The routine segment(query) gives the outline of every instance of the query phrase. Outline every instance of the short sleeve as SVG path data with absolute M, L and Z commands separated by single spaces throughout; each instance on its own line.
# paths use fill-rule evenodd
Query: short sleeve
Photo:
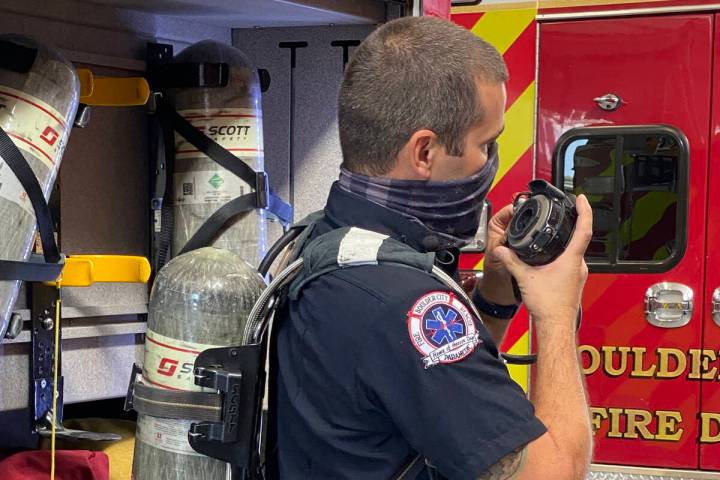
M 547 430 L 534 413 L 534 408 L 519 385 L 510 378 L 508 371 L 487 331 L 457 297 L 431 278 L 418 272 L 397 267 L 393 274 L 396 288 L 367 303 L 366 317 L 370 326 L 358 334 L 358 377 L 370 401 L 386 412 L 411 447 L 423 455 L 446 477 L 452 479 L 474 479 L 503 457 L 542 435 Z

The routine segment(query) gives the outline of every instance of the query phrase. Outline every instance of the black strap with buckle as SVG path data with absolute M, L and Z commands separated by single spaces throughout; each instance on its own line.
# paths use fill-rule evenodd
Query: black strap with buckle
M 175 133 L 179 134 L 198 150 L 249 185 L 252 192 L 233 199 L 212 214 L 200 227 L 176 255 L 209 245 L 231 221 L 255 209 L 265 209 L 273 214 L 286 228 L 292 220 L 293 209 L 270 189 L 266 172 L 257 172 L 183 118 L 161 94 L 155 94 L 155 113 L 151 121 L 151 158 L 155 159 L 154 171 L 155 179 L 151 203 L 153 213 L 153 269 L 157 272 L 170 258 L 170 249 L 175 222 L 173 206 L 170 201 L 174 195 L 172 177 L 174 173 L 175 155 Z M 171 63 L 173 52 L 172 45 L 148 44 L 148 79 L 153 90 L 161 92 L 177 88 L 214 88 L 227 87 L 229 80 L 229 65 L 225 63 L 193 62 Z M 268 71 L 258 70 L 262 92 L 268 89 L 270 81 Z
M 174 168 L 174 146 L 171 141 L 175 131 L 200 151 L 218 164 L 250 185 L 253 192 L 238 197 L 228 202 L 210 216 L 190 239 L 179 254 L 209 245 L 230 221 L 255 209 L 266 209 L 272 213 L 286 226 L 292 221 L 293 211 L 292 207 L 275 194 L 269 186 L 267 174 L 263 172 L 257 172 L 195 127 L 178 113 L 165 99 L 159 96 L 156 100 L 156 112 L 161 126 L 156 130 L 165 140 L 157 142 L 157 155 L 164 154 L 164 178 L 156 185 L 156 189 L 164 188 L 163 199 L 172 197 L 172 175 Z M 168 202 L 155 199 L 152 208 L 160 207 L 161 227 L 158 250 L 158 269 L 167 260 L 174 221 L 172 217 L 172 207 Z
M 194 88 L 198 87 L 207 88 L 217 88 L 227 86 L 229 81 L 229 67 L 227 63 L 212 63 L 208 62 L 196 63 L 187 62 L 185 63 L 166 63 L 157 65 L 148 70 L 148 82 L 154 90 L 164 90 L 168 88 Z
M 25 158 L 6 132 L 0 128 L 0 156 L 16 177 L 25 191 L 34 210 L 43 250 L 43 256 L 32 255 L 29 262 L 20 261 L 0 260 L 0 280 L 45 281 L 52 281 L 58 279 L 64 264 L 63 258 L 60 253 L 55 239 L 51 212 L 40 185 L 34 173 Z

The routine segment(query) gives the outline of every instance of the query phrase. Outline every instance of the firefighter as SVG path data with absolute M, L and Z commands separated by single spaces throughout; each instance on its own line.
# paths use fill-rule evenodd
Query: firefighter
M 509 249 L 500 246 L 512 214 L 511 206 L 501 209 L 490 221 L 484 277 L 472 296 L 482 320 L 448 287 L 422 271 L 393 264 L 369 264 L 337 269 L 307 280 L 291 298 L 278 326 L 274 363 L 278 366 L 270 410 L 277 413 L 270 432 L 276 444 L 271 463 L 274 477 L 285 479 L 398 479 L 422 457 L 423 473 L 450 479 L 581 479 L 587 471 L 591 447 L 591 427 L 576 353 L 575 322 L 587 270 L 583 256 L 591 235 L 591 209 L 583 196 L 578 198 L 578 223 L 571 244 L 555 262 L 542 267 L 525 266 Z M 313 238 L 346 226 L 383 234 L 421 253 L 434 252 L 437 265 L 456 277 L 459 248 L 471 240 L 478 229 L 481 207 L 498 170 L 497 139 L 503 129 L 508 74 L 500 53 L 475 35 L 446 21 L 424 17 L 398 19 L 379 28 L 358 47 L 345 73 L 339 96 L 339 131 L 343 157 L 339 180 L 332 186 L 322 219 L 315 224 Z M 529 400 L 510 376 L 497 351 L 508 325 L 518 308 L 510 281 L 514 277 L 533 320 L 538 352 L 537 377 Z M 349 251 L 365 252 L 372 244 L 343 245 Z

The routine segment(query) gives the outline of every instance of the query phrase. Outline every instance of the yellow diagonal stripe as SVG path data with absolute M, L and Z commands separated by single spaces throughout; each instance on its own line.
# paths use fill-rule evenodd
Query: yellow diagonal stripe
M 498 151 L 500 163 L 493 185 L 494 186 L 498 183 L 533 143 L 533 123 L 535 88 L 535 82 L 532 82 L 505 113 L 505 131 L 498 140 Z
M 526 393 L 528 390 L 528 379 L 529 367 L 525 365 L 507 365 L 511 378 L 522 387 Z M 529 333 L 527 330 L 509 350 L 508 353 L 516 355 L 525 355 L 529 353 Z
M 531 8 L 536 9 L 538 8 L 539 0 L 526 0 L 507 3 L 492 3 L 488 4 L 482 3 L 472 6 L 453 6 L 450 13 L 454 14 L 473 13 L 502 10 L 505 11 L 510 10 Z M 665 1 L 663 0 L 650 0 L 653 1 Z M 576 0 L 564 0 L 567 1 L 578 1 Z M 631 1 L 637 2 L 637 0 L 626 0 Z M 544 6 L 543 2 L 540 6 Z M 541 0 L 544 2 L 548 0 Z
M 527 27 L 536 18 L 537 10 L 533 9 L 525 9 L 497 11 L 491 11 L 484 14 L 472 29 L 473 33 L 479 36 L 494 46 L 500 53 L 504 54 L 507 50 Z

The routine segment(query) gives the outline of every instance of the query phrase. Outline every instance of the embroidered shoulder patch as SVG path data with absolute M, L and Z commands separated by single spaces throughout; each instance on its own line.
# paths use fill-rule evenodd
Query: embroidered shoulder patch
M 418 299 L 408 314 L 408 328 L 411 340 L 416 349 L 423 355 L 423 364 L 426 369 L 438 364 L 454 363 L 462 360 L 469 356 L 481 342 L 475 323 L 470 312 L 461 301 L 456 298 L 451 292 L 434 291 L 424 295 Z

